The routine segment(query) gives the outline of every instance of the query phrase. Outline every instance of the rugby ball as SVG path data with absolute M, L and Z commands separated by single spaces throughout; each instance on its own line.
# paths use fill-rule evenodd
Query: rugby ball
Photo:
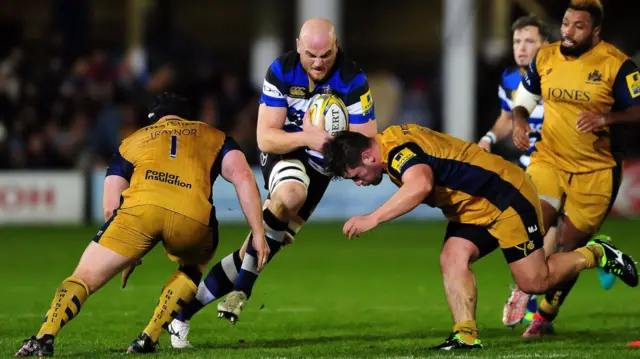
M 310 120 L 314 126 L 320 126 L 320 116 L 317 114 L 323 114 L 325 119 L 324 130 L 332 136 L 339 132 L 348 130 L 349 126 L 349 116 L 345 103 L 338 97 L 331 94 L 320 94 L 313 97 L 310 102 L 309 112 Z

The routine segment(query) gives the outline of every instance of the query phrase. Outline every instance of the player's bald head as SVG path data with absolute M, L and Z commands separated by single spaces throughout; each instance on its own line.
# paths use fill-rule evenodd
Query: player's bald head
M 326 49 L 331 47 L 337 40 L 335 28 L 333 24 L 330 20 L 323 18 L 312 18 L 305 22 L 300 29 L 299 40 L 306 47 L 316 49 Z
M 335 62 L 338 50 L 338 43 L 334 26 L 330 20 L 323 18 L 313 18 L 308 20 L 302 25 L 298 39 L 296 40 L 297 48 L 303 68 L 312 79 L 316 81 L 322 80 L 333 66 Z

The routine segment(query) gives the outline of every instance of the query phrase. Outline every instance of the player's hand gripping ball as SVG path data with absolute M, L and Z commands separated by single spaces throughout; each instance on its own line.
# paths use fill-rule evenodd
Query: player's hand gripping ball
M 349 115 L 346 106 L 340 98 L 334 95 L 328 94 L 320 94 L 315 96 L 311 100 L 311 104 L 309 108 L 309 116 L 311 121 L 314 126 L 322 126 L 321 122 L 322 116 L 318 116 L 318 114 L 324 114 L 324 128 L 326 132 L 332 136 L 339 132 L 349 130 Z

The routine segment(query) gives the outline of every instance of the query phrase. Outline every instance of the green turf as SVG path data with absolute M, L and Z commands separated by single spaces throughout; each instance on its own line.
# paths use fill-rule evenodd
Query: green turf
M 619 280 L 610 292 L 599 289 L 596 271 L 584 273 L 568 299 L 556 324 L 557 335 L 540 342 L 526 342 L 519 337 L 524 328 L 508 329 L 501 325 L 502 306 L 509 292 L 510 275 L 501 253 L 495 252 L 474 265 L 479 289 L 478 322 L 486 349 L 473 353 L 433 353 L 424 349 L 445 339 L 452 325 L 445 300 L 438 265 L 438 254 L 445 228 L 443 222 L 387 224 L 353 242 L 348 241 L 340 234 L 341 224 L 313 224 L 304 228 L 294 245 L 286 248 L 266 270 L 238 324 L 233 326 L 217 318 L 214 305 L 204 309 L 192 322 L 191 338 L 196 350 L 175 351 L 169 347 L 166 334 L 161 339 L 157 358 L 396 358 L 400 357 L 583 358 L 638 358 L 640 351 L 623 347 L 628 341 L 640 338 L 640 291 L 627 288 Z M 0 351 L 5 358 L 12 355 L 23 339 L 36 333 L 57 286 L 72 270 L 96 228 L 0 228 L 2 271 L 2 295 L 0 299 Z M 157 247 L 135 272 L 127 289 L 119 290 L 119 278 L 89 299 L 76 319 L 65 327 L 56 343 L 57 358 L 108 358 L 121 356 L 128 345 L 145 326 L 157 302 L 160 289 L 175 268 Z M 604 229 L 623 250 L 640 258 L 640 222 L 609 220 Z M 223 226 L 221 230 L 221 243 L 216 260 L 238 247 L 247 232 L 244 226 Z

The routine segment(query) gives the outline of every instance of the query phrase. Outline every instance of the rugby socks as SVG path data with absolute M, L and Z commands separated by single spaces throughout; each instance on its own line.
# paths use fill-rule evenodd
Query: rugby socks
M 233 285 L 237 278 L 242 264 L 240 256 L 240 249 L 224 258 L 213 267 L 202 282 L 200 282 L 195 298 L 188 303 L 179 314 L 176 319 L 183 322 L 189 320 L 199 311 L 205 306 L 215 300 L 227 294 L 233 289 Z
M 540 316 L 548 321 L 553 321 L 558 314 L 560 307 L 563 303 L 578 279 L 577 275 L 576 277 L 566 282 L 560 283 L 556 287 L 551 289 L 546 293 L 545 298 L 541 301 L 538 309 L 538 313 Z
M 57 335 L 63 326 L 78 315 L 82 306 L 90 294 L 89 286 L 81 279 L 74 277 L 70 277 L 65 279 L 56 292 L 50 307 L 45 317 L 44 322 L 36 337 L 39 338 L 45 335 Z
M 568 295 L 571 289 L 576 282 L 578 277 L 576 276 L 575 278 L 559 284 L 554 288 L 549 290 L 546 294 L 544 300 L 541 301 L 537 314 L 548 321 L 552 321 L 557 315 L 560 307 Z M 581 255 L 575 259 L 577 259 L 576 266 L 581 266 L 583 261 L 584 265 L 583 269 L 590 269 L 598 266 L 604 254 L 603 249 L 599 246 L 586 246 L 574 250 L 573 252 Z
M 251 237 L 233 290 L 244 292 L 250 298 L 252 289 L 259 274 L 257 270 L 258 265 L 257 260 L 257 253 L 253 245 Z M 288 223 L 280 220 L 267 208 L 263 212 L 263 216 L 266 240 L 270 249 L 269 262 L 282 246 L 286 232 L 288 228 Z
M 479 333 L 476 324 L 476 320 L 470 320 L 459 323 L 454 326 L 453 333 L 458 332 L 461 338 L 465 343 L 469 344 L 473 344 L 478 337 Z
M 585 259 L 585 269 L 589 269 L 597 267 L 604 256 L 604 252 L 601 246 L 592 245 L 576 249 L 574 252 L 580 253 Z
M 182 306 L 189 302 L 196 295 L 197 287 L 193 280 L 183 272 L 178 269 L 169 280 L 163 289 L 158 303 L 154 312 L 153 316 L 144 331 L 152 340 L 154 343 L 158 341 L 163 329 L 167 327 L 170 322 L 177 316 Z

